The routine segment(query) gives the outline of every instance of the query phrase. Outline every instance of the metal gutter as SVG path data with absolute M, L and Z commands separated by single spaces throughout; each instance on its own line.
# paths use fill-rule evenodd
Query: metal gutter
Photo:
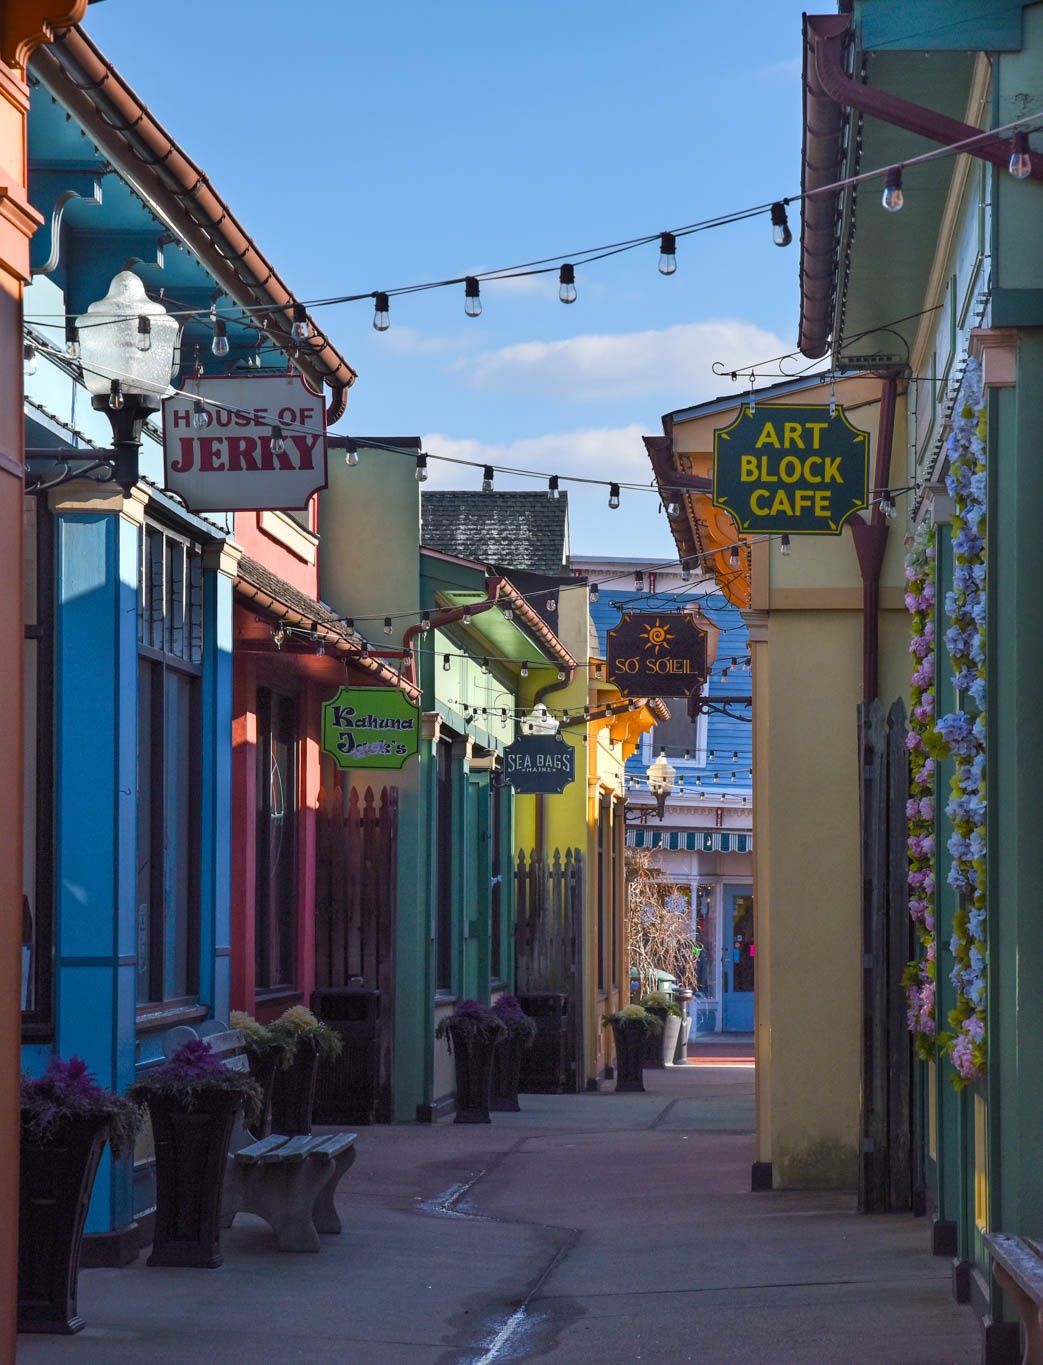
M 155 205 L 231 298 L 244 307 L 270 306 L 271 311 L 260 318 L 270 339 L 292 358 L 318 391 L 325 383 L 332 391 L 326 418 L 332 424 L 345 412 L 348 390 L 358 375 L 312 322 L 313 338 L 300 344 L 290 336 L 295 298 L 197 166 L 168 135 L 137 96 L 78 26 L 33 54 L 31 70 L 84 129 L 104 155 Z

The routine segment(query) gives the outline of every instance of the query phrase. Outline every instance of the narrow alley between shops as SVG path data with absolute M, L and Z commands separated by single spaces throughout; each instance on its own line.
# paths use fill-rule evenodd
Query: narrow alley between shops
M 497 1365 L 530 1360 L 608 1365 L 636 1361 L 826 1365 L 968 1365 L 977 1359 L 979 1331 L 971 1310 L 952 1301 L 949 1260 L 930 1256 L 927 1221 L 904 1215 L 859 1216 L 851 1191 L 750 1192 L 754 1120 L 753 1046 L 748 1036 L 718 1035 L 691 1044 L 691 1065 L 644 1071 L 645 1092 L 521 1096 L 519 1113 L 495 1113 L 489 1125 L 372 1126 L 359 1131 L 359 1158 L 338 1189 L 343 1233 L 324 1237 L 318 1256 L 278 1253 L 267 1224 L 244 1214 L 221 1236 L 225 1262 L 218 1270 L 148 1268 L 145 1255 L 123 1270 L 89 1269 L 80 1274 L 79 1306 L 88 1326 L 76 1337 L 19 1337 L 18 1365 L 186 1365 L 300 1361 L 315 1365 Z

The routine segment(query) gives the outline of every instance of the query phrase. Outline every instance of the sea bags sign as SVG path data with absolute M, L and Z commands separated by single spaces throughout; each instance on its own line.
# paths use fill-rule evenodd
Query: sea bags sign
M 313 493 L 327 486 L 325 408 L 322 398 L 311 391 L 298 374 L 185 379 L 184 389 L 163 401 L 163 423 L 166 488 L 178 494 L 193 511 L 225 511 L 305 508 Z
M 392 688 L 353 688 L 341 687 L 335 696 L 323 704 L 322 731 L 322 750 L 331 756 L 342 769 L 400 769 L 408 758 L 419 751 L 420 711 L 403 694 Z
M 759 407 L 752 413 L 746 404 L 732 425 L 714 432 L 712 504 L 732 514 L 740 532 L 839 535 L 848 517 L 868 504 L 869 434 L 852 426 L 840 407 L 831 418 L 827 408 L 817 406 Z
M 687 613 L 624 613 L 618 625 L 607 632 L 608 654 L 608 678 L 627 696 L 685 697 L 700 690 L 707 676 L 707 636 Z
M 524 736 L 504 749 L 504 775 L 517 794 L 560 794 L 564 788 L 575 780 L 575 751 L 560 734 Z

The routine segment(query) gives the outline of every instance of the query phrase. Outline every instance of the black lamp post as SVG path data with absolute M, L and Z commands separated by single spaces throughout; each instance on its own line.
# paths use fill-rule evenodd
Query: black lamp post
M 112 477 L 127 496 L 137 482 L 141 431 L 146 418 L 159 409 L 175 368 L 180 324 L 162 305 L 149 299 L 139 278 L 131 270 L 122 270 L 114 277 L 106 297 L 89 305 L 86 313 L 77 319 L 83 382 L 92 395 L 92 407 L 107 414 L 113 433 Z

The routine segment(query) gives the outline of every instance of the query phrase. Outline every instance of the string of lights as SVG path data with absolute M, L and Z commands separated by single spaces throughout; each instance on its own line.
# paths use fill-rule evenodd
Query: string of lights
M 731 225 L 765 214 L 770 218 L 774 244 L 787 248 L 794 240 L 787 218 L 787 206 L 885 177 L 883 207 L 892 212 L 902 209 L 902 175 L 904 168 L 972 150 L 976 144 L 1006 133 L 1011 133 L 1010 174 L 1020 180 L 1031 174 L 1028 135 L 1039 129 L 1043 111 L 1036 111 L 1007 123 L 911 157 L 897 164 L 863 171 L 815 188 L 714 216 L 667 231 L 657 231 L 595 247 L 549 255 L 520 264 L 393 287 L 320 297 L 294 304 L 291 337 L 302 347 L 318 340 L 312 332 L 308 311 L 369 300 L 374 302 L 373 327 L 380 332 L 390 328 L 390 299 L 463 284 L 466 315 L 475 318 L 481 315 L 480 283 L 491 283 L 558 272 L 560 301 L 570 305 L 578 299 L 575 269 L 656 243 L 660 246 L 658 268 L 664 276 L 677 273 L 676 248 L 678 240 L 705 231 Z M 272 304 L 244 305 L 218 312 L 215 298 L 208 311 L 188 307 L 171 311 L 173 315 L 197 320 L 208 319 L 214 328 L 214 350 L 216 355 L 228 355 L 227 322 L 241 324 L 273 312 Z M 40 324 L 55 318 L 68 325 L 71 314 L 34 314 L 30 320 Z M 90 325 L 101 325 L 106 319 L 99 314 Z

